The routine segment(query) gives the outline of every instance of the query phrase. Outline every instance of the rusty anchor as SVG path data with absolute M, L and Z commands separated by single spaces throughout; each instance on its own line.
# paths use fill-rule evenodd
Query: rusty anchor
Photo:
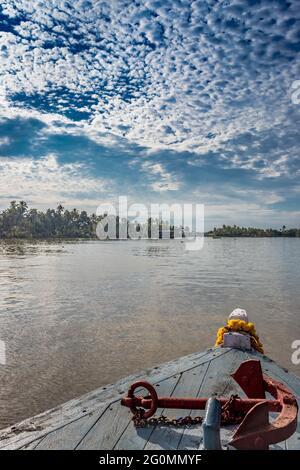
M 238 416 L 242 416 L 242 420 L 233 435 L 229 445 L 241 450 L 248 449 L 268 449 L 270 445 L 286 440 L 296 431 L 298 407 L 296 399 L 292 392 L 279 382 L 262 373 L 260 360 L 248 360 L 241 363 L 237 370 L 231 375 L 248 397 L 244 399 L 237 397 L 231 402 L 231 414 Z M 121 400 L 121 404 L 130 408 L 134 416 L 141 415 L 145 421 L 152 416 L 158 408 L 166 408 L 196 410 L 204 410 L 210 398 L 158 397 L 155 388 L 148 381 L 139 381 L 132 384 L 126 397 Z M 135 396 L 134 390 L 143 387 L 150 393 L 147 397 Z M 220 409 L 228 404 L 229 399 L 224 397 L 216 398 L 220 404 Z M 270 423 L 269 412 L 279 413 L 275 420 Z M 275 399 L 265 399 L 267 391 Z

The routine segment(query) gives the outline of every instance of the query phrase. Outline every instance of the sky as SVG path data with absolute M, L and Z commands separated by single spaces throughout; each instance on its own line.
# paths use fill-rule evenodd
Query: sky
M 157 203 L 205 203 L 206 228 L 224 223 L 268 227 L 300 227 L 300 154 L 300 0 L 113 0 L 107 1 L 71 0 L 0 0 L 0 208 L 6 207 L 11 200 L 26 200 L 30 206 L 42 209 L 60 204 L 68 208 L 76 207 L 94 212 L 99 204 L 127 195 L 130 202 Z

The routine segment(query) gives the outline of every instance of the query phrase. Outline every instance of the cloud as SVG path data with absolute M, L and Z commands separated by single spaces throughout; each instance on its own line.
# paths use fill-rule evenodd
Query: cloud
M 142 171 L 148 174 L 152 180 L 154 179 L 151 184 L 152 189 L 157 192 L 172 190 L 170 191 L 176 191 L 180 188 L 181 184 L 178 180 L 176 176 L 167 171 L 161 163 L 153 163 L 149 161 L 144 161 L 141 166 Z
M 274 211 L 287 211 L 289 206 L 295 218 L 299 195 L 294 189 L 299 173 L 299 143 L 300 107 L 291 101 L 292 83 L 300 77 L 300 10 L 298 0 L 218 0 L 119 0 L 107 1 L 73 0 L 39 0 L 38 4 L 32 0 L 2 0 L 0 8 L 0 154 L 17 167 L 31 164 L 42 197 L 39 164 L 44 168 L 49 155 L 56 159 L 57 174 L 69 178 L 64 194 L 49 183 L 54 198 L 91 201 L 96 193 L 93 184 L 109 182 L 106 194 L 122 192 L 133 196 L 181 198 L 199 188 L 211 197 L 211 206 L 216 195 L 229 204 L 233 204 L 232 198 L 243 197 L 235 191 L 257 192 L 256 203 L 270 219 Z M 80 173 L 87 191 L 78 196 L 72 191 L 71 184 L 72 178 L 80 189 Z M 25 185 L 23 194 L 34 195 L 34 189 Z M 7 194 L 12 192 L 12 184 L 6 178 Z M 67 165 L 75 165 L 73 174 Z
M 94 196 L 96 203 L 96 198 L 104 192 L 106 188 L 106 183 L 99 178 L 94 178 L 87 174 L 84 165 L 80 163 L 59 164 L 56 155 L 48 155 L 38 160 L 27 158 L 8 158 L 0 157 L 0 172 L 1 176 L 0 195 L 1 203 L 8 202 L 13 199 L 24 199 L 32 204 L 53 206 L 62 202 L 68 205 L 72 204 L 74 198 L 81 199 L 81 205 L 88 195 L 90 199 Z
M 300 49 L 299 26 L 300 15 L 297 1 L 262 1 L 254 2 L 234 0 L 228 2 L 207 0 L 195 1 L 133 1 L 93 2 L 77 0 L 71 3 L 62 0 L 40 1 L 39 8 L 35 8 L 35 2 L 22 0 L 3 0 L 2 7 L 4 22 L 2 37 L 2 92 L 11 105 L 59 114 L 75 121 L 84 121 L 101 132 L 109 132 L 152 147 L 170 146 L 179 150 L 188 150 L 205 153 L 209 149 L 219 149 L 235 135 L 246 132 L 253 128 L 258 132 L 284 123 L 286 107 L 290 105 L 290 89 L 293 77 L 298 78 Z
M 292 223 L 298 226 L 297 211 L 299 204 L 299 180 L 297 176 L 297 161 L 294 162 L 294 171 L 290 173 L 286 157 L 279 158 L 275 151 L 274 160 L 281 172 L 280 176 L 259 178 L 254 163 L 250 168 L 247 157 L 240 153 L 241 162 L 236 166 L 232 154 L 237 144 L 242 152 L 248 146 L 249 156 L 261 146 L 261 153 L 267 155 L 266 136 L 257 134 L 250 146 L 250 136 L 244 136 L 234 139 L 228 146 L 227 153 L 209 152 L 200 156 L 196 153 L 167 150 L 151 150 L 122 138 L 109 139 L 109 134 L 103 144 L 101 135 L 98 142 L 96 136 L 91 137 L 78 128 L 73 128 L 71 133 L 63 126 L 57 126 L 55 133 L 51 124 L 47 125 L 38 119 L 18 117 L 4 120 L 0 125 L 1 144 L 0 149 L 0 168 L 1 180 L 0 184 L 1 208 L 13 199 L 25 199 L 33 206 L 53 207 L 61 203 L 69 207 L 75 206 L 93 211 L 102 202 L 116 200 L 119 195 L 127 195 L 131 202 L 156 203 L 182 203 L 191 202 L 205 204 L 207 224 L 236 223 L 251 217 L 262 224 L 271 226 L 275 221 L 283 217 L 282 224 Z M 272 155 L 272 146 L 269 150 L 270 159 Z M 290 209 L 290 216 L 285 215 Z

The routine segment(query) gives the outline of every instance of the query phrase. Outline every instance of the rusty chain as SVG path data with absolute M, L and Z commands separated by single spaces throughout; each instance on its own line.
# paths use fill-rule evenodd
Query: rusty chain
M 156 417 L 151 417 L 147 419 L 143 418 L 145 411 L 144 409 L 138 409 L 134 414 L 132 419 L 135 427 L 143 427 L 160 425 L 161 426 L 168 426 L 181 427 L 185 426 L 189 427 L 195 425 L 201 425 L 203 421 L 203 417 L 199 416 L 193 417 L 189 415 L 184 417 L 174 418 L 169 418 L 163 415 Z M 235 400 L 240 398 L 238 395 L 231 395 L 227 402 L 222 406 L 221 415 L 221 424 L 225 425 L 228 424 L 239 424 L 242 420 L 246 414 L 236 411 L 234 404 Z

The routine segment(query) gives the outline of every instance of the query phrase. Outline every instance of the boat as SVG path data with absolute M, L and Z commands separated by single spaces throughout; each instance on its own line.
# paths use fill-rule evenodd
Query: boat
M 251 324 L 233 316 L 228 319 L 227 325 L 219 330 L 216 345 L 208 350 L 194 353 L 140 372 L 103 387 L 0 431 L 0 450 L 7 450 L 90 450 L 177 450 L 261 448 L 288 450 L 300 449 L 300 421 L 297 413 L 300 396 L 300 378 L 278 364 L 262 352 L 258 337 L 228 326 L 234 324 L 247 326 Z M 235 410 L 247 408 L 243 416 L 234 415 L 223 425 L 224 412 L 232 402 L 239 405 Z M 147 387 L 149 394 L 135 395 L 141 393 L 141 387 Z

